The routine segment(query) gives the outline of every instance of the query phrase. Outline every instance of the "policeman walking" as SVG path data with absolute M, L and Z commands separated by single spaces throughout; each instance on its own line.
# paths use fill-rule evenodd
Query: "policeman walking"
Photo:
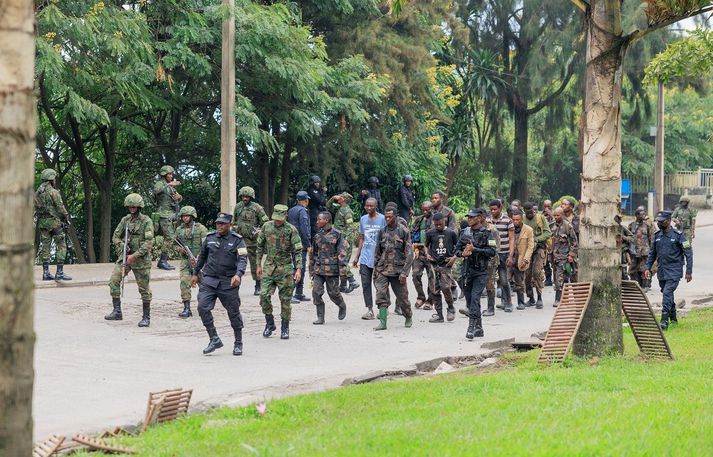
M 655 234 L 654 240 L 646 262 L 645 279 L 649 280 L 651 276 L 651 269 L 654 262 L 658 262 L 658 269 L 657 276 L 663 296 L 661 324 L 661 328 L 666 329 L 669 324 L 669 320 L 673 323 L 677 323 L 676 308 L 674 297 L 674 293 L 682 276 L 683 265 L 685 257 L 686 271 L 685 276 L 686 282 L 692 281 L 692 270 L 693 256 L 690 242 L 682 232 L 673 228 L 671 224 L 672 213 L 668 211 L 660 211 L 655 219 L 659 229 Z
M 296 195 L 296 204 L 288 210 L 287 217 L 287 221 L 297 229 L 302 243 L 302 252 L 301 257 L 303 266 L 307 264 L 307 254 L 311 251 L 312 241 L 312 234 L 310 216 L 306 208 L 309 204 L 310 200 L 309 194 L 305 191 L 299 191 Z M 294 294 L 291 300 L 291 304 L 298 304 L 303 301 L 311 301 L 308 297 L 304 295 L 304 274 L 295 284 Z M 296 269 L 296 262 L 293 273 Z
M 210 338 L 208 346 L 203 350 L 203 354 L 209 354 L 222 347 L 223 343 L 218 336 L 214 323 L 212 312 L 217 298 L 221 303 L 226 309 L 235 338 L 233 355 L 240 356 L 243 352 L 242 333 L 243 323 L 240 311 L 240 304 L 239 287 L 247 266 L 247 250 L 243 239 L 229 228 L 233 217 L 227 213 L 219 213 L 215 221 L 216 231 L 211 232 L 205 237 L 191 281 L 191 286 L 195 288 L 202 272 L 202 277 L 198 295 L 198 312 Z

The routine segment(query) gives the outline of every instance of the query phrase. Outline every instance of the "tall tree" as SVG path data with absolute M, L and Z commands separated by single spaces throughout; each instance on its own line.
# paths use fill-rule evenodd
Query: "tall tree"
M 621 110 L 622 67 L 627 48 L 634 42 L 652 32 L 682 19 L 713 10 L 710 0 L 671 0 L 647 2 L 644 9 L 643 26 L 625 34 L 622 25 L 622 0 L 571 0 L 584 11 L 587 37 L 585 95 L 581 125 L 582 180 L 580 244 L 579 261 L 581 268 L 579 280 L 594 282 L 594 292 L 574 344 L 574 353 L 580 355 L 619 353 L 623 352 L 623 339 L 621 323 L 620 272 L 620 252 L 616 245 L 616 236 L 619 229 L 614 217 L 618 214 L 620 203 L 621 169 Z
M 34 330 L 33 325 L 33 303 L 34 299 L 33 268 L 34 253 L 32 213 L 33 209 L 34 153 L 36 118 L 34 94 L 34 3 L 30 0 L 5 0 L 0 5 L 0 161 L 3 165 L 0 169 L 0 207 L 0 262 L 3 266 L 3 272 L 0 276 L 0 412 L 0 456 L 27 456 L 31 455 L 33 430 L 32 411 Z

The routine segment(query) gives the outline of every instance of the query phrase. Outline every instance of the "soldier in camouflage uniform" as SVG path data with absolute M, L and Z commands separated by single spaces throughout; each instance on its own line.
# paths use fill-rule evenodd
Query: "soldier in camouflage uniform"
M 269 337 L 276 330 L 271 299 L 272 295 L 277 288 L 281 305 L 281 339 L 289 339 L 289 323 L 291 315 L 291 299 L 294 282 L 299 280 L 304 270 L 301 253 L 302 245 L 298 231 L 294 226 L 286 222 L 288 208 L 284 205 L 279 204 L 274 207 L 271 221 L 265 223 L 257 238 L 256 255 L 259 260 L 265 255 L 265 261 L 263 266 L 258 264 L 256 270 L 257 277 L 261 280 L 264 286 L 260 294 L 260 304 L 266 320 L 266 325 L 262 336 Z M 293 258 L 297 260 L 293 279 Z
M 531 202 L 526 202 L 523 206 L 524 214 L 523 223 L 533 229 L 534 235 L 535 249 L 532 256 L 531 262 L 526 275 L 526 291 L 528 298 L 527 306 L 534 306 L 538 309 L 543 309 L 542 293 L 544 286 L 545 273 L 544 269 L 547 255 L 548 243 L 551 237 L 551 233 L 550 226 L 546 218 L 543 214 L 538 214 L 535 210 L 536 206 Z M 537 301 L 534 297 L 533 288 L 537 295 Z
M 566 219 L 562 207 L 554 208 L 553 215 L 556 223 L 552 226 L 553 250 L 552 255 L 556 294 L 553 306 L 557 307 L 561 298 L 562 287 L 565 281 L 565 276 L 566 270 L 570 269 L 576 262 L 578 247 L 578 241 L 577 236 L 572 226 Z M 571 279 L 572 272 L 568 275 Z
M 676 223 L 677 229 L 683 233 L 692 246 L 693 239 L 695 238 L 695 228 L 697 212 L 695 209 L 690 209 L 689 206 L 690 200 L 688 196 L 681 196 L 679 200 L 679 204 L 672 214 L 672 221 Z
M 338 320 L 343 320 L 346 316 L 346 305 L 339 289 L 339 278 L 345 276 L 345 271 L 348 267 L 347 243 L 342 234 L 338 229 L 332 227 L 332 218 L 330 213 L 325 211 L 319 214 L 316 221 L 318 229 L 313 240 L 313 249 L 310 256 L 310 267 L 309 271 L 313 282 L 313 289 L 312 293 L 317 313 L 317 320 L 312 323 L 318 325 L 324 324 L 325 304 L 323 297 L 325 285 L 330 298 L 339 308 Z
M 378 236 L 375 254 L 375 276 L 374 283 L 376 291 L 376 303 L 379 310 L 379 324 L 374 330 L 386 330 L 387 326 L 388 307 L 390 306 L 389 289 L 390 285 L 396 297 L 396 306 L 401 308 L 402 313 L 405 317 L 405 324 L 407 328 L 412 326 L 412 311 L 408 298 L 408 290 L 406 281 L 414 259 L 409 230 L 398 222 L 397 210 L 390 208 L 385 211 L 386 226 L 381 229 Z
M 178 251 L 181 256 L 180 275 L 180 289 L 181 299 L 184 305 L 183 311 L 179 313 L 179 317 L 186 318 L 191 317 L 192 313 L 190 308 L 191 294 L 191 279 L 202 244 L 208 233 L 208 229 L 203 225 L 195 221 L 197 214 L 195 208 L 191 206 L 183 206 L 179 213 L 182 223 L 176 230 L 176 239 L 188 249 L 179 246 Z
M 435 293 L 435 275 L 432 264 L 428 260 L 424 246 L 426 239 L 426 235 L 427 231 L 433 228 L 432 217 L 432 203 L 429 201 L 424 201 L 421 205 L 421 215 L 414 219 L 411 228 L 413 247 L 415 254 L 415 258 L 413 262 L 412 280 L 416 290 L 417 298 L 414 306 L 418 309 L 428 310 L 432 309 L 432 298 Z M 428 297 L 424 292 L 422 278 L 424 271 L 427 277 Z
M 174 180 L 175 169 L 168 165 L 164 165 L 160 170 L 161 179 L 156 182 L 153 188 L 153 193 L 156 206 L 156 211 L 152 216 L 154 223 L 154 229 L 157 235 L 159 234 L 163 235 L 163 242 L 160 259 L 157 264 L 158 268 L 166 270 L 173 270 L 176 268 L 168 263 L 169 253 L 172 252 L 175 241 L 175 227 L 174 225 L 182 197 L 175 189 L 181 182 Z
M 69 215 L 63 203 L 60 193 L 55 187 L 56 171 L 48 168 L 42 171 L 41 176 L 42 181 L 35 194 L 34 201 L 38 227 L 40 232 L 40 243 L 39 256 L 43 266 L 43 280 L 72 280 L 62 271 L 67 252 L 64 227 L 69 221 Z M 50 250 L 52 239 L 55 243 L 57 259 L 57 268 L 56 273 L 53 277 L 49 271 Z
M 331 197 L 326 207 L 332 209 L 336 205 L 339 205 L 335 212 L 334 221 L 334 228 L 338 229 L 347 245 L 346 247 L 347 257 L 347 264 L 345 276 L 341 278 L 340 292 L 344 293 L 348 293 L 360 287 L 356 282 L 350 267 L 350 260 L 353 249 L 354 227 L 354 217 L 353 212 L 349 205 L 353 198 L 347 191 Z
M 143 319 L 138 323 L 138 327 L 148 327 L 150 323 L 150 306 L 152 295 L 150 288 L 151 254 L 154 237 L 154 225 L 150 217 L 141 213 L 144 203 L 143 199 L 139 194 L 133 193 L 125 197 L 124 206 L 128 208 L 129 214 L 123 217 L 117 226 L 113 234 L 112 239 L 118 258 L 109 281 L 110 294 L 112 298 L 113 311 L 104 318 L 108 320 L 122 320 L 121 301 L 121 289 L 122 271 L 125 277 L 132 269 L 143 303 Z M 127 224 L 128 229 L 127 261 L 124 269 L 123 256 Z
M 622 280 L 629 280 L 630 278 L 628 268 L 631 262 L 630 251 L 630 246 L 634 238 L 632 232 L 620 222 L 622 221 L 621 217 L 618 213 L 614 219 L 619 227 L 619 231 L 616 236 L 617 247 L 619 247 L 621 253 L 620 260 L 620 267 L 622 274 Z
M 631 279 L 636 280 L 642 288 L 650 288 L 650 281 L 644 278 L 644 273 L 646 270 L 646 262 L 652 244 L 654 240 L 655 228 L 647 221 L 645 208 L 638 208 L 635 214 L 636 220 L 629 224 L 629 230 L 633 233 L 635 252 L 630 256 L 631 264 L 630 262 L 629 272 Z
M 233 217 L 234 229 L 243 239 L 246 245 L 248 252 L 248 258 L 252 277 L 255 282 L 254 296 L 259 296 L 261 292 L 261 281 L 256 273 L 258 267 L 262 261 L 261 257 L 256 256 L 256 241 L 260 232 L 261 227 L 269 220 L 263 207 L 255 201 L 255 192 L 253 188 L 246 186 L 239 190 L 238 197 L 241 201 L 235 205 Z

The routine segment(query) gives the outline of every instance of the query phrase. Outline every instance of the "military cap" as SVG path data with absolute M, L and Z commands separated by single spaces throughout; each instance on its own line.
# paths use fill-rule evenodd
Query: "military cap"
M 688 196 L 684 195 L 680 197 L 679 202 L 680 203 L 687 202 L 685 203 L 690 203 L 690 198 Z
M 228 213 L 220 212 L 217 216 L 215 222 L 218 223 L 223 223 L 228 224 L 232 222 L 232 215 Z
M 340 195 L 347 203 L 351 202 L 353 199 L 353 197 L 350 193 L 346 192 L 342 192 Z
M 655 219 L 657 221 L 664 221 L 671 218 L 673 212 L 665 210 L 657 213 L 657 215 Z
M 482 208 L 471 208 L 466 215 L 469 217 L 474 217 L 487 214 L 485 210 Z
M 161 167 L 160 172 L 160 176 L 165 176 L 170 173 L 175 173 L 175 171 L 173 167 L 169 165 L 165 165 Z
M 300 201 L 309 200 L 310 198 L 307 192 L 305 191 L 298 191 L 296 195 L 296 200 Z
M 287 216 L 288 208 L 287 206 L 280 204 L 278 204 L 274 206 L 274 207 L 272 215 L 272 220 L 279 221 L 285 221 Z

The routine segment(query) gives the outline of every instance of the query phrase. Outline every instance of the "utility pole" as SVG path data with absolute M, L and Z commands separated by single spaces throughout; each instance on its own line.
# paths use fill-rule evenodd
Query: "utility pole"
M 655 159 L 654 180 L 655 196 L 653 208 L 655 213 L 664 209 L 664 87 L 663 82 L 659 81 L 658 86 L 657 115 L 656 137 L 655 144 Z
M 234 5 L 234 0 L 223 0 L 223 5 L 230 9 L 230 15 L 223 21 L 222 28 L 221 104 L 221 211 L 232 214 L 236 201 L 236 146 L 234 105 L 235 101 L 235 56 L 234 52 L 235 40 L 235 25 L 233 13 Z

